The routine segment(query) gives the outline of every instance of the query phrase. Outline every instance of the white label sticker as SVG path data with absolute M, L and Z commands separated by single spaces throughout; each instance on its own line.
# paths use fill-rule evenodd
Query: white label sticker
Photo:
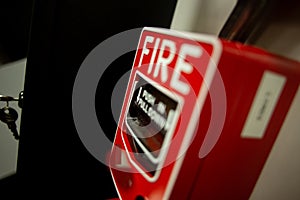
M 263 138 L 264 134 L 265 134 L 265 130 L 272 116 L 273 112 L 281 93 L 287 78 L 283 76 L 270 71 L 266 71 L 263 75 L 252 105 L 240 137 L 246 138 L 250 138 L 259 139 Z

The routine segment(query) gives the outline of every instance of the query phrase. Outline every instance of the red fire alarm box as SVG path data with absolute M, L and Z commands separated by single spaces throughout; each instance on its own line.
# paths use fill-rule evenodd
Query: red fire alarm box
M 114 142 L 109 160 L 109 165 L 116 188 L 121 199 L 245 199 L 249 198 L 264 165 L 299 86 L 300 78 L 300 63 L 277 56 L 260 49 L 232 42 L 221 40 L 213 36 L 156 28 L 144 28 L 141 34 L 121 112 Z

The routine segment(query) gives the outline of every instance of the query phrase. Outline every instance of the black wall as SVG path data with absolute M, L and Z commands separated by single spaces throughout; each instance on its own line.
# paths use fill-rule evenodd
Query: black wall
M 32 12 L 32 8 L 33 0 L 24 0 L 20 1 L 16 0 L 0 0 L 0 63 L 4 64 L 10 62 L 20 59 L 25 58 L 27 55 L 29 34 L 30 22 Z
M 90 155 L 80 140 L 75 128 L 72 113 L 72 94 L 73 84 L 78 70 L 82 62 L 92 49 L 104 40 L 115 34 L 128 29 L 147 26 L 164 27 L 169 27 L 176 4 L 176 0 L 163 1 L 159 0 L 144 1 L 136 0 L 113 0 L 109 1 L 91 0 L 35 0 L 34 5 L 27 62 L 24 93 L 25 97 L 21 125 L 18 164 L 16 182 L 12 187 L 24 196 L 45 198 L 49 196 L 58 197 L 65 195 L 69 197 L 79 197 L 103 199 L 117 196 L 108 168 Z M 114 62 L 100 84 L 105 84 L 107 89 L 103 91 L 99 85 L 96 96 L 102 95 L 97 99 L 96 109 L 101 123 L 105 125 L 105 132 L 110 138 L 114 137 L 116 126 L 110 110 L 110 98 L 113 87 L 118 78 L 126 71 L 130 69 L 133 61 L 134 51 L 121 57 L 119 61 Z M 113 73 L 115 78 L 111 78 Z

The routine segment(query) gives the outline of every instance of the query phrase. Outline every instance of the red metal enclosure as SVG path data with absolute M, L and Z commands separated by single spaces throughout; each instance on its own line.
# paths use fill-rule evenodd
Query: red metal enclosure
M 277 137 L 293 99 L 299 88 L 300 76 L 300 63 L 241 43 L 225 41 L 213 36 L 156 28 L 144 28 L 141 34 L 127 89 L 109 162 L 111 173 L 120 198 L 125 199 L 243 199 L 249 198 L 268 156 Z

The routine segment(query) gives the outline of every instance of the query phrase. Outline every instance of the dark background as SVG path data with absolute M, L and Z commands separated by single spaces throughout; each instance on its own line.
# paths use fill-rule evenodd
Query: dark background
M 144 1 L 134 0 L 113 0 L 109 1 L 89 0 L 30 0 L 19 2 L 14 0 L 1 2 L 0 10 L 2 27 L 0 36 L 3 49 L 9 61 L 27 57 L 27 61 L 24 92 L 25 96 L 21 119 L 17 174 L 13 176 L 0 181 L 0 191 L 9 193 L 10 197 L 21 194 L 22 198 L 29 197 L 58 197 L 62 196 L 71 197 L 78 197 L 103 199 L 117 196 L 110 174 L 106 166 L 97 161 L 85 148 L 81 142 L 75 128 L 72 113 L 72 91 L 75 78 L 80 65 L 91 50 L 104 40 L 116 34 L 129 29 L 147 26 L 164 27 L 169 28 L 176 4 L 176 0 L 163 1 L 159 0 Z M 117 123 L 113 120 L 110 106 L 112 89 L 120 76 L 131 68 L 135 52 L 131 52 L 121 57 L 110 66 L 99 83 L 96 98 L 96 107 L 98 118 L 109 138 L 113 139 Z M 108 86 L 103 89 L 102 84 Z
M 20 1 L 16 0 L 0 0 L 0 63 L 4 64 L 10 62 L 20 59 L 25 58 L 27 53 L 29 40 L 29 36 L 30 32 L 29 32 L 31 20 L 33 0 L 24 0 Z

